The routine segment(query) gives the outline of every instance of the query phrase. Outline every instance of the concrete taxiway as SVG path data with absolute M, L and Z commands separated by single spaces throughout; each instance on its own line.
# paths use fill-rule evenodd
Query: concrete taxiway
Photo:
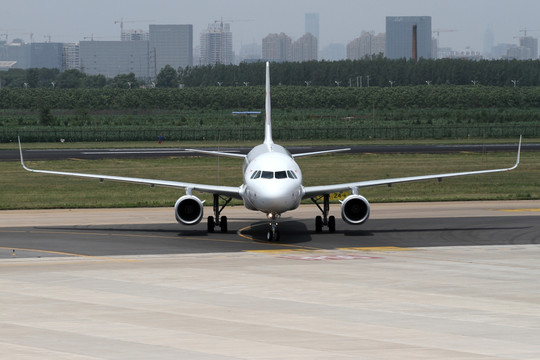
M 509 359 L 540 359 L 540 220 L 540 201 L 488 202 L 399 204 L 374 204 L 371 221 L 360 227 L 350 227 L 338 220 L 338 233 L 313 233 L 313 217 L 318 213 L 313 206 L 301 208 L 283 219 L 282 242 L 275 244 L 258 240 L 264 233 L 261 215 L 238 208 L 228 208 L 230 233 L 204 234 L 204 223 L 190 230 L 174 223 L 172 209 L 140 209 L 0 211 L 0 340 L 3 356 L 12 359 L 169 359 Z

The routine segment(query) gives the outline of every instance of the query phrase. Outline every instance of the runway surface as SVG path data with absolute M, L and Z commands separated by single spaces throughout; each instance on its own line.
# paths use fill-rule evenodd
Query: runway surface
M 9 359 L 146 359 L 150 358 L 215 359 L 473 359 L 540 359 L 540 220 L 540 201 L 514 201 L 510 202 L 486 202 L 373 204 L 372 217 L 364 226 L 351 227 L 338 220 L 338 233 L 314 233 L 315 206 L 303 206 L 280 224 L 283 242 L 271 243 L 263 242 L 264 232 L 261 215 L 237 207 L 224 210 L 229 217 L 229 233 L 205 234 L 204 223 L 190 229 L 174 223 L 173 209 L 104 209 L 0 211 L 0 342 Z
M 83 159 L 126 158 L 149 158 L 179 156 L 207 156 L 180 148 L 163 147 L 163 148 L 129 149 L 52 149 L 36 150 L 30 149 L 24 150 L 25 160 L 50 160 Z M 518 148 L 516 144 L 487 144 L 483 145 L 479 144 L 461 145 L 373 145 L 351 146 L 349 153 L 438 153 L 473 152 L 515 151 Z M 313 147 L 286 147 L 292 153 L 299 153 L 349 147 L 349 146 L 317 146 Z M 19 160 L 19 150 L 0 150 L 0 161 L 12 161 Z M 221 151 L 245 154 L 252 148 L 240 147 L 228 147 L 219 149 Z M 540 144 L 522 144 L 523 151 L 540 151 Z M 216 148 L 206 148 L 209 150 L 219 150 Z

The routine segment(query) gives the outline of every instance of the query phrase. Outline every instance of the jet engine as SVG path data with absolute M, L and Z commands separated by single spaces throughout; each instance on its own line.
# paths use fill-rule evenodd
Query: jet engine
M 175 211 L 176 220 L 180 223 L 187 225 L 194 225 L 199 223 L 203 217 L 203 203 L 200 199 L 195 196 L 191 195 L 184 195 L 178 199 L 174 207 Z
M 367 199 L 362 196 L 358 195 L 350 195 L 342 202 L 341 209 L 341 213 L 342 219 L 346 222 L 350 224 L 357 225 L 361 224 L 368 220 L 370 213 L 370 205 Z

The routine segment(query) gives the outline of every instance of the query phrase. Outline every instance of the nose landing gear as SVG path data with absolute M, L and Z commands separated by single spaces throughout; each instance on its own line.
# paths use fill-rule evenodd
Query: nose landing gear
M 280 240 L 280 233 L 278 229 L 277 231 L 277 225 L 278 225 L 277 221 L 280 215 L 281 214 L 270 213 L 266 215 L 268 216 L 267 217 L 270 222 L 269 224 L 270 228 L 268 230 L 266 235 L 266 239 L 267 241 L 276 242 Z

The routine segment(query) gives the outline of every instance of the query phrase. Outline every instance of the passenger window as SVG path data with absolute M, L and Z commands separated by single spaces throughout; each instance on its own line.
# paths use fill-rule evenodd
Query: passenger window
M 294 173 L 293 171 L 289 170 L 287 172 L 289 178 L 293 179 L 297 179 L 297 177 Z
M 270 171 L 262 171 L 261 177 L 264 179 L 273 179 L 274 175 L 274 173 Z
M 287 176 L 286 171 L 279 171 L 275 172 L 275 178 L 278 179 L 283 179 L 287 178 Z

